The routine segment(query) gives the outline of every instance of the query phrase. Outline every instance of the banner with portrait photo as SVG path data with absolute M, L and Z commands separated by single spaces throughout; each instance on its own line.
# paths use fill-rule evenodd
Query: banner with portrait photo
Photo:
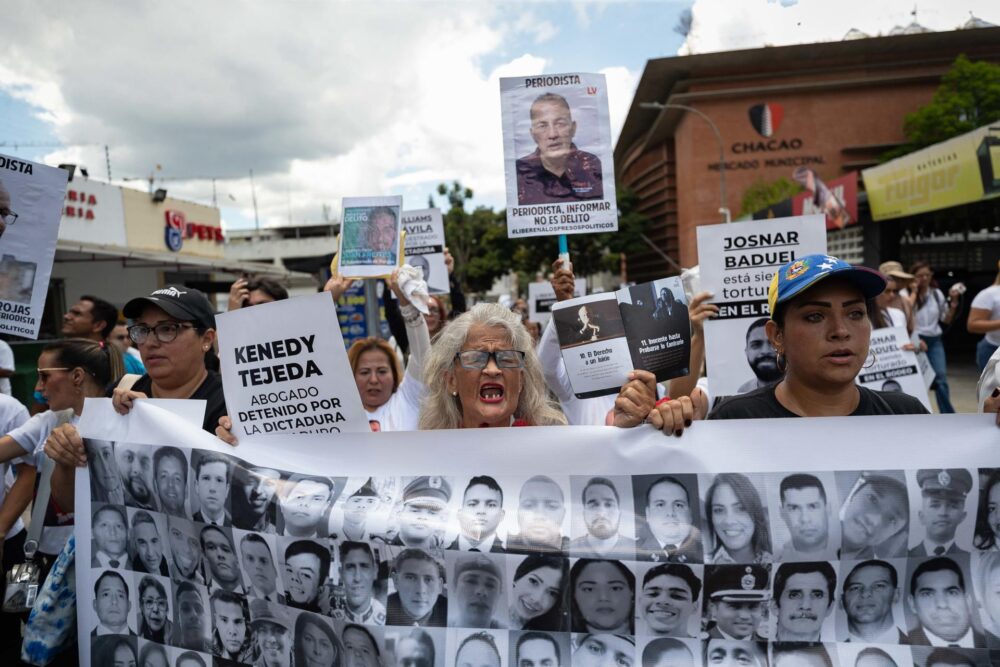
M 705 334 L 709 389 L 713 399 L 747 392 L 780 379 L 775 354 L 763 329 L 768 317 L 768 291 L 771 279 L 779 266 L 805 255 L 826 253 L 826 228 L 824 215 L 812 215 L 775 219 L 699 226 L 697 230 L 701 288 L 714 294 L 711 302 L 719 305 L 719 315 L 705 323 Z
M 916 351 L 904 349 L 904 345 L 912 345 L 911 340 L 906 327 L 887 327 L 872 331 L 869 352 L 869 358 L 857 377 L 858 384 L 874 390 L 906 393 L 919 399 L 928 412 L 932 412 L 928 392 L 928 387 L 921 372 Z
M 607 84 L 603 74 L 568 73 L 564 74 L 500 78 L 500 84 L 507 200 L 507 223 L 509 238 L 563 234 L 612 232 L 618 230 L 618 216 L 615 193 L 613 155 L 609 117 Z
M 321 433 L 364 432 L 369 430 L 369 424 L 355 385 L 342 380 L 352 375 L 337 317 L 338 313 L 329 293 L 322 292 L 231 311 L 217 316 L 222 377 L 228 412 L 233 422 L 233 432 L 242 439 L 259 435 L 287 433 Z
M 655 374 L 658 382 L 689 374 L 691 330 L 686 296 L 680 277 L 670 277 L 605 293 L 567 300 L 554 305 L 552 311 L 564 363 L 576 396 L 586 398 L 617 393 L 633 369 L 647 370 Z
M 444 257 L 445 240 L 444 225 L 440 209 L 435 208 L 402 212 L 403 229 L 405 233 L 405 263 L 423 269 L 423 275 L 431 294 L 445 294 L 450 292 L 449 276 Z
M 398 196 L 382 197 L 347 197 L 343 198 L 342 219 L 338 247 L 338 275 L 355 278 L 381 277 L 390 275 L 395 267 L 402 264 L 402 197 Z
M 69 176 L 67 171 L 22 159 L 0 154 L 0 332 L 36 340 L 43 313 L 56 246 L 64 198 Z
M 593 656 L 617 655 L 616 665 L 654 664 L 665 651 L 702 665 L 701 656 L 739 651 L 750 657 L 787 656 L 792 664 L 810 664 L 809 655 L 827 655 L 832 665 L 867 648 L 923 661 L 938 640 L 977 664 L 990 664 L 989 648 L 1000 649 L 999 533 L 989 509 L 1000 487 L 995 424 L 988 414 L 697 422 L 675 447 L 651 427 L 533 427 L 478 430 L 474 444 L 463 431 L 322 435 L 288 435 L 280 445 L 255 441 L 231 448 L 150 401 L 139 401 L 127 417 L 115 413 L 108 399 L 88 399 L 79 428 L 95 466 L 119 466 L 130 488 L 141 482 L 152 494 L 108 495 L 108 471 L 79 469 L 76 482 L 78 616 L 81 664 L 103 665 L 117 650 L 130 659 L 153 652 L 232 664 L 299 664 L 292 656 L 315 650 L 311 666 L 355 665 L 464 664 L 473 656 L 489 667 L 543 657 L 555 665 L 603 667 Z M 146 461 L 150 480 L 134 480 L 129 461 Z
M 529 320 L 540 323 L 544 328 L 550 319 L 553 306 L 557 303 L 555 293 L 549 280 L 528 283 Z M 583 297 L 586 293 L 586 278 L 575 278 L 573 298 Z

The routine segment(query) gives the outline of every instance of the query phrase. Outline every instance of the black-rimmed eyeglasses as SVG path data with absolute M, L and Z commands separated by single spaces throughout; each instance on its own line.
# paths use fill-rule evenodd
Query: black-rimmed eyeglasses
M 147 339 L 151 331 L 160 343 L 168 343 L 174 341 L 177 337 L 182 329 L 191 328 L 195 328 L 191 323 L 163 322 L 151 327 L 141 324 L 136 324 L 128 327 L 129 338 L 137 345 L 142 345 Z
M 502 369 L 519 369 L 524 367 L 525 352 L 517 350 L 496 350 L 491 352 L 483 350 L 465 350 L 456 354 L 456 359 L 462 368 L 473 370 L 483 370 L 492 358 L 498 367 Z

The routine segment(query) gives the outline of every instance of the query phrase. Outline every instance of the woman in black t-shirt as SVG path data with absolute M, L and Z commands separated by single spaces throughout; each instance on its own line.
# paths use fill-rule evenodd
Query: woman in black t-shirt
M 771 316 L 765 327 L 769 339 L 777 354 L 779 367 L 784 371 L 784 378 L 776 384 L 722 400 L 709 415 L 709 419 L 906 414 L 922 414 L 927 412 L 916 398 L 904 394 L 874 391 L 857 385 L 854 378 L 868 361 L 874 298 L 884 290 L 887 281 L 879 272 L 863 267 L 856 267 L 828 255 L 810 255 L 781 266 L 770 283 L 768 299 Z M 650 421 L 666 430 L 673 430 L 673 412 L 668 405 L 660 405 L 650 416 Z

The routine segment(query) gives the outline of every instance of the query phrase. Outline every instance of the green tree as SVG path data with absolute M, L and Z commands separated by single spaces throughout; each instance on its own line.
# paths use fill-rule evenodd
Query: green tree
M 741 200 L 740 216 L 749 215 L 792 197 L 802 191 L 803 187 L 797 182 L 785 177 L 781 177 L 774 181 L 769 181 L 758 180 L 746 189 Z
M 489 208 L 480 206 L 471 212 L 465 210 L 466 202 L 472 199 L 473 191 L 456 181 L 449 185 L 443 183 L 438 186 L 437 193 L 449 201 L 449 207 L 443 214 L 446 240 L 449 249 L 455 260 L 455 274 L 464 292 L 480 292 L 488 290 L 497 276 L 501 275 L 509 269 L 509 254 L 505 260 L 504 254 L 510 252 L 506 237 L 505 217 Z M 434 206 L 433 197 L 429 197 L 429 203 Z
M 905 144 L 885 154 L 882 159 L 888 160 L 966 133 L 984 125 L 1000 120 L 1000 65 L 983 61 L 972 62 L 962 53 L 955 61 L 947 73 L 942 77 L 941 84 L 929 104 L 906 116 L 903 129 L 907 139 Z

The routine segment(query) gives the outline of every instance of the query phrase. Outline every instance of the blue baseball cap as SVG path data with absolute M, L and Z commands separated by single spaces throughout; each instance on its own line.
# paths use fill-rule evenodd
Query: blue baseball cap
M 788 301 L 812 286 L 831 276 L 837 276 L 850 280 L 860 289 L 866 299 L 874 298 L 883 292 L 887 282 L 885 277 L 877 271 L 863 266 L 855 266 L 829 255 L 815 254 L 805 256 L 785 264 L 776 271 L 769 286 L 768 301 L 770 316 L 772 320 L 777 306 Z

